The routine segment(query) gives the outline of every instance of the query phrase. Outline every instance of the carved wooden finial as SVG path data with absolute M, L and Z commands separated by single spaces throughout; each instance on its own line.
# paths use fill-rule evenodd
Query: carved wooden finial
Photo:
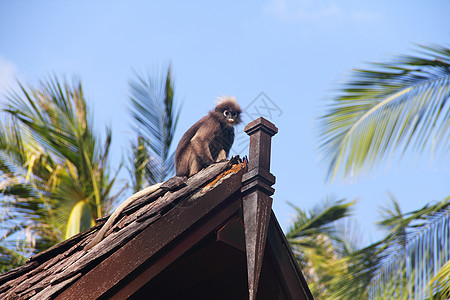
M 275 182 L 275 178 L 270 172 L 271 137 L 279 131 L 276 126 L 267 120 L 261 117 L 248 124 L 244 130 L 250 137 L 250 144 L 248 168 L 248 172 L 244 174 L 242 179 L 243 185 L 241 191 L 243 196 L 242 201 L 242 206 L 244 222 L 247 264 L 249 295 L 249 300 L 254 300 L 256 297 L 263 259 L 268 227 L 270 219 L 272 200 L 271 196 L 275 190 L 271 187 Z

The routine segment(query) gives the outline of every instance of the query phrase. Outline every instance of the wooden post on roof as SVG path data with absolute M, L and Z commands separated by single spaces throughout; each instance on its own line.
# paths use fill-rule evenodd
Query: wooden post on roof
M 267 120 L 261 117 L 253 121 L 246 126 L 244 130 L 250 137 L 250 146 L 249 153 L 248 172 L 243 175 L 242 181 L 243 185 L 241 191 L 243 196 L 242 201 L 242 206 L 244 223 L 248 278 L 249 300 L 255 300 L 258 289 L 258 284 L 261 271 L 267 234 L 271 211 L 272 201 L 271 194 L 272 196 L 275 190 L 271 187 L 275 182 L 275 177 L 270 172 L 271 137 L 279 131 L 276 126 Z

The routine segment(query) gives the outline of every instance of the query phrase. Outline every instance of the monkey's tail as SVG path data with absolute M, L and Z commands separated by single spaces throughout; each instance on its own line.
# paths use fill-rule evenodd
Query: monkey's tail
M 112 226 L 122 211 L 131 203 L 138 198 L 144 195 L 152 193 L 159 189 L 163 183 L 157 183 L 140 191 L 136 193 L 120 204 L 110 217 L 108 219 L 101 229 L 96 235 L 84 248 L 84 250 L 88 250 L 96 245 L 102 240 L 104 235 Z

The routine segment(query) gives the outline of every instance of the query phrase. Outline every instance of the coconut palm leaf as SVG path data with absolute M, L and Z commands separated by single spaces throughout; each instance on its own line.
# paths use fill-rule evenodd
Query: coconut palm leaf
M 333 277 L 328 283 L 330 299 L 396 299 L 425 298 L 431 295 L 435 295 L 443 292 L 443 286 L 434 284 L 444 279 L 440 276 L 446 274 L 443 266 L 450 260 L 450 241 L 449 237 L 450 207 L 450 197 L 432 205 L 428 205 L 418 210 L 407 213 L 401 213 L 397 203 L 393 203 L 393 209 L 384 209 L 384 220 L 378 223 L 389 231 L 386 237 L 380 241 L 354 252 L 347 256 L 342 258 L 330 266 L 331 270 L 336 273 L 341 271 L 340 276 Z M 435 275 L 435 281 L 429 282 L 427 281 Z
M 434 300 L 443 299 L 450 299 L 450 260 L 445 265 L 441 267 L 439 271 L 428 283 L 426 289 L 429 293 L 429 299 L 436 299 Z
M 54 216 L 51 212 L 47 212 L 46 209 L 50 204 L 47 197 L 44 196 L 45 192 L 36 190 L 36 185 L 40 182 L 32 180 L 30 173 L 35 173 L 48 174 L 47 170 L 41 163 L 42 159 L 40 150 L 30 145 L 31 140 L 24 138 L 17 122 L 5 122 L 0 125 L 4 129 L 0 134 L 0 200 L 2 209 L 0 215 L 0 222 L 1 226 L 0 231 L 3 235 L 1 241 L 3 246 L 13 252 L 17 252 L 20 255 L 24 255 L 24 248 L 26 244 L 31 249 L 38 251 L 44 250 L 58 241 L 58 229 L 50 224 L 55 224 L 52 221 Z M 17 241 L 16 237 L 24 239 Z M 7 259 L 9 254 L 5 254 Z
M 387 283 L 391 283 L 398 288 L 402 289 L 409 295 L 416 295 L 423 299 L 428 295 L 432 295 L 428 289 L 430 286 L 429 279 L 436 275 L 443 265 L 450 260 L 450 254 L 448 250 L 450 247 L 449 232 L 450 212 L 450 197 L 447 198 L 435 204 L 426 206 L 418 210 L 396 216 L 395 214 L 390 214 L 388 209 L 385 219 L 378 224 L 390 229 L 390 234 L 394 239 L 391 247 L 387 247 L 385 251 L 389 250 L 387 258 L 382 264 L 377 273 L 373 281 L 375 283 L 370 286 L 372 293 L 380 295 L 382 291 L 385 293 Z M 442 291 L 439 286 L 434 286 L 434 293 L 438 293 Z M 439 274 L 436 279 L 439 280 Z
M 32 232 L 36 251 L 40 251 L 91 226 L 95 219 L 102 216 L 120 194 L 121 190 L 115 195 L 110 194 L 115 181 L 115 176 L 109 174 L 109 149 L 111 141 L 111 131 L 107 128 L 106 137 L 102 142 L 94 131 L 81 84 L 75 81 L 72 85 L 55 77 L 40 83 L 39 88 L 20 86 L 20 93 L 11 94 L 5 110 L 12 118 L 13 122 L 1 127 L 6 129 L 0 135 L 0 176 L 6 177 L 5 186 L 1 191 L 4 205 L 9 208 L 9 215 L 1 215 L 5 224 L 14 224 L 14 218 L 28 220 L 21 225 L 21 229 Z
M 297 239 L 301 237 L 313 237 L 319 234 L 324 233 L 333 237 L 335 230 L 333 222 L 350 215 L 350 207 L 355 204 L 355 201 L 346 203 L 342 200 L 335 200 L 334 198 L 330 198 L 321 203 L 318 204 L 307 213 L 302 210 L 291 203 L 288 204 L 293 208 L 294 208 L 297 214 L 294 223 L 285 235 L 289 239 Z
M 337 220 L 341 220 L 349 215 L 351 207 L 355 202 L 344 202 L 343 200 L 337 201 L 333 197 L 313 207 L 310 211 L 306 212 L 295 206 L 290 204 L 296 211 L 296 218 L 293 224 L 286 233 L 288 241 L 306 278 L 311 291 L 315 297 L 326 298 L 328 289 L 327 282 L 339 273 L 330 273 L 329 265 L 338 260 L 341 255 L 341 251 L 349 247 L 345 245 L 345 241 L 340 235 L 335 225 Z
M 132 155 L 128 158 L 131 163 L 131 168 L 129 168 L 129 172 L 131 176 L 133 190 L 135 193 L 143 189 L 146 185 L 146 166 L 150 163 L 150 159 L 151 153 L 149 153 L 150 146 L 147 140 L 143 136 L 138 136 L 136 145 L 132 144 L 131 146 L 132 150 Z M 150 181 L 157 181 L 154 177 Z M 149 174 L 150 177 L 154 174 Z
M 319 122 L 320 150 L 329 165 L 328 177 L 332 179 L 339 175 L 346 177 L 362 172 L 391 157 L 393 150 L 400 150 L 399 156 L 408 151 L 419 153 L 428 150 L 435 155 L 448 154 L 450 133 L 450 105 L 448 100 L 450 93 L 450 49 L 439 46 L 420 47 L 420 53 L 415 56 L 400 56 L 387 64 L 371 64 L 371 68 L 354 70 L 350 79 L 328 105 L 326 114 L 320 117 Z
M 26 257 L 20 254 L 19 253 L 8 248 L 0 245 L 0 274 L 8 271 L 13 268 L 20 266 L 26 263 L 27 259 Z
M 131 113 L 135 122 L 135 130 L 138 136 L 138 144 L 133 146 L 135 154 L 142 155 L 146 153 L 147 157 L 132 158 L 132 164 L 136 167 L 140 167 L 142 162 L 146 160 L 145 169 L 139 168 L 140 172 L 144 172 L 147 180 L 149 184 L 161 182 L 174 173 L 174 153 L 169 153 L 180 112 L 175 106 L 174 95 L 174 88 L 171 67 L 169 66 L 164 76 L 152 76 L 136 73 L 136 79 L 129 82 L 130 87 Z M 144 151 L 144 147 L 149 147 L 149 150 Z M 139 149 L 138 153 L 135 149 Z

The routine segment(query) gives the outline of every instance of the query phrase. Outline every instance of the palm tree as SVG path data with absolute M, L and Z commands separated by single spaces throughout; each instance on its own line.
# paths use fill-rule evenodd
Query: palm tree
M 340 274 L 331 278 L 326 282 L 328 299 L 443 299 L 448 297 L 448 277 L 441 277 L 446 275 L 444 263 L 450 261 L 450 241 L 449 237 L 450 207 L 450 196 L 442 201 L 408 213 L 402 213 L 397 202 L 393 198 L 393 209 L 384 208 L 384 219 L 378 224 L 387 230 L 386 236 L 381 240 L 366 247 L 352 252 L 329 264 L 329 273 Z
M 113 192 L 116 174 L 110 174 L 109 149 L 112 136 L 110 129 L 106 129 L 106 136 L 102 141 L 93 130 L 92 122 L 80 82 L 75 81 L 72 85 L 55 77 L 40 83 L 38 88 L 20 86 L 21 94 L 13 93 L 8 97 L 8 103 L 4 111 L 11 117 L 11 121 L 0 125 L 4 129 L 0 135 L 0 168 L 2 200 L 5 209 L 2 214 L 2 229 L 8 228 L 1 243 L 11 242 L 12 237 L 26 236 L 19 245 L 33 246 L 29 252 L 36 253 L 93 225 L 95 220 L 109 210 L 113 202 L 121 194 L 122 188 Z M 18 254 L 24 254 L 19 248 Z
M 175 107 L 173 76 L 170 64 L 166 71 L 163 75 L 151 76 L 147 74 L 136 73 L 136 79 L 129 82 L 130 88 L 131 113 L 134 121 L 134 126 L 137 137 L 137 141 L 132 144 L 132 155 L 130 158 L 132 168 L 130 170 L 132 181 L 133 190 L 136 192 L 148 185 L 162 182 L 170 176 L 174 174 L 174 152 L 170 153 L 170 149 L 180 113 L 180 109 Z
M 327 113 L 320 118 L 320 148 L 329 164 L 328 178 L 333 179 L 341 175 L 345 178 L 368 170 L 386 160 L 394 150 L 400 150 L 402 156 L 406 151 L 422 154 L 426 148 L 435 155 L 445 155 L 449 153 L 450 121 L 450 49 L 440 46 L 425 47 L 421 46 L 420 56 L 401 56 L 387 64 L 373 64 L 371 69 L 354 70 L 352 78 L 328 106 Z M 450 204 L 448 197 L 440 202 L 409 213 L 401 213 L 399 206 L 394 201 L 394 209 L 386 210 L 384 219 L 380 224 L 389 230 L 386 237 L 380 241 L 350 254 L 332 265 L 336 272 L 346 270 L 341 276 L 333 278 L 329 283 L 330 294 L 333 299 L 373 299 L 420 297 L 434 298 L 448 295 L 449 287 L 445 277 L 448 272 L 448 262 L 450 258 L 449 225 Z
M 388 64 L 372 64 L 373 69 L 358 69 L 354 71 L 351 78 L 327 107 L 327 113 L 320 118 L 319 132 L 320 140 L 320 150 L 329 164 L 329 178 L 333 179 L 340 174 L 346 177 L 368 170 L 390 157 L 393 150 L 401 150 L 402 154 L 408 150 L 422 152 L 427 148 L 435 154 L 447 154 L 449 149 L 450 127 L 450 105 L 448 101 L 450 93 L 450 49 L 438 46 L 420 48 L 422 56 L 401 56 Z
M 287 239 L 295 255 L 312 293 L 315 298 L 326 298 L 329 292 L 327 285 L 331 278 L 338 276 L 339 273 L 330 272 L 329 265 L 337 261 L 342 257 L 346 256 L 352 247 L 344 237 L 336 225 L 336 222 L 350 215 L 351 208 L 355 201 L 351 202 L 338 201 L 332 198 L 330 198 L 312 208 L 312 209 L 306 212 L 290 203 L 296 212 L 296 217 L 292 225 L 286 233 Z
M 100 139 L 93 130 L 82 88 L 78 81 L 70 85 L 55 78 L 42 82 L 39 88 L 26 88 L 20 84 L 21 94 L 14 93 L 9 96 L 9 103 L 5 110 L 12 120 L 0 125 L 4 130 L 0 131 L 0 199 L 3 205 L 0 217 L 0 231 L 4 235 L 0 239 L 0 272 L 23 264 L 28 256 L 42 250 L 91 226 L 96 218 L 100 217 L 110 210 L 113 202 L 120 196 L 127 185 L 115 188 L 116 193 L 112 195 L 121 163 L 115 174 L 110 175 L 109 148 L 112 136 L 111 131 L 107 129 L 103 146 L 99 145 Z M 175 108 L 173 77 L 169 66 L 161 81 L 158 76 L 153 77 L 136 74 L 137 79 L 130 81 L 132 112 L 136 127 L 137 144 L 132 146 L 131 165 L 130 170 L 133 189 L 137 191 L 150 184 L 162 181 L 174 173 L 174 159 L 170 149 L 180 110 Z

